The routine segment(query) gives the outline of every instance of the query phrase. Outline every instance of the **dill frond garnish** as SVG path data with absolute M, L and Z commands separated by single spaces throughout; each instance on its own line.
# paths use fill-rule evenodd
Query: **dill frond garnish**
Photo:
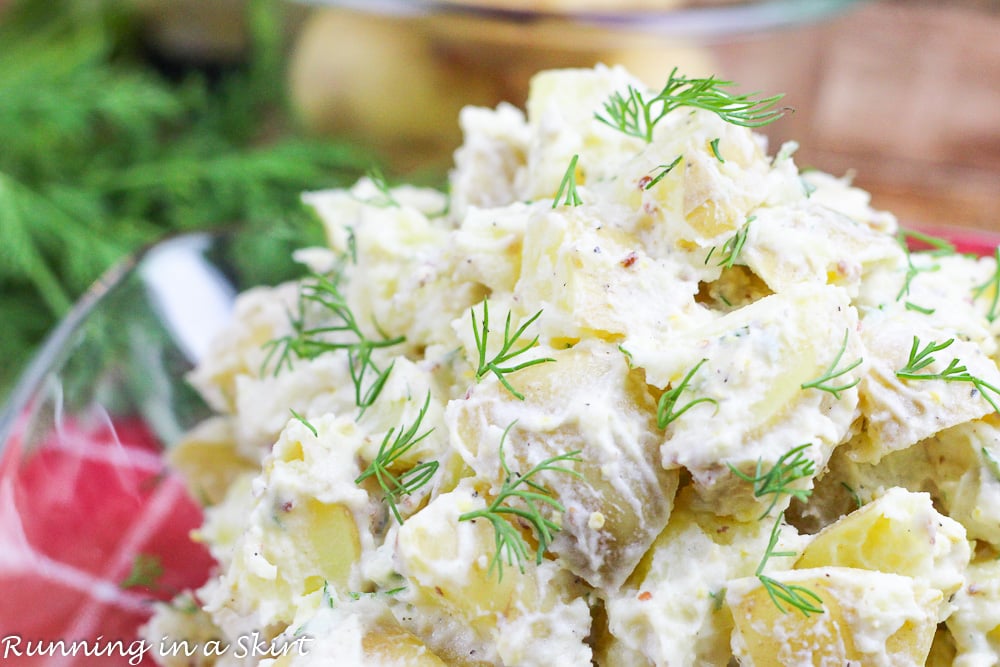
M 904 282 L 896 297 L 896 301 L 900 301 L 903 297 L 908 295 L 912 281 L 921 273 L 938 271 L 941 264 L 933 263 L 926 266 L 916 266 L 913 261 L 913 253 L 917 252 L 926 254 L 932 257 L 938 257 L 952 255 L 956 252 L 954 245 L 946 240 L 920 232 L 901 228 L 898 232 L 896 237 L 905 254 L 907 262 L 907 268 L 904 278 Z M 910 245 L 912 239 L 929 246 L 929 250 L 921 250 L 917 251 L 911 250 Z
M 734 83 L 714 78 L 689 78 L 679 74 L 675 66 L 662 90 L 648 99 L 639 89 L 629 85 L 624 95 L 620 92 L 613 93 L 603 105 L 603 114 L 595 112 L 595 118 L 600 122 L 631 136 L 651 143 L 655 126 L 670 112 L 681 107 L 697 108 L 712 112 L 731 124 L 754 128 L 765 125 L 782 116 L 786 110 L 774 107 L 784 95 L 777 95 L 755 100 L 756 94 L 736 94 L 728 90 Z
M 997 481 L 1000 481 L 1000 463 L 991 453 L 985 446 L 981 448 L 981 453 L 985 461 L 987 466 Z
M 300 192 L 352 183 L 372 159 L 343 141 L 326 141 L 299 133 L 278 92 L 285 89 L 284 6 L 269 0 L 247 3 L 248 61 L 213 74 L 188 62 L 169 79 L 152 59 L 142 39 L 135 39 L 147 17 L 138 4 L 96 0 L 20 0 L 5 9 L 0 26 L 0 244 L 0 310 L 6 315 L 0 397 L 45 334 L 102 272 L 128 254 L 172 232 L 217 228 L 239 222 L 250 234 L 241 237 L 232 267 L 242 285 L 273 284 L 300 276 L 302 267 L 289 260 L 292 249 L 322 241 L 322 228 L 300 200 Z M 115 340 L 103 342 L 94 354 L 110 354 Z
M 538 335 L 518 349 L 513 349 L 524 334 L 527 328 L 539 318 L 543 311 L 538 311 L 518 328 L 512 332 L 512 314 L 508 312 L 505 323 L 503 344 L 495 356 L 487 361 L 489 325 L 488 301 L 483 299 L 483 314 L 481 324 L 477 322 L 474 307 L 470 312 L 478 355 L 478 362 L 475 374 L 477 383 L 489 373 L 493 373 L 505 388 L 514 396 L 522 401 L 525 397 L 512 386 L 506 376 L 522 369 L 547 362 L 555 362 L 554 358 L 535 358 L 510 366 L 503 365 L 518 357 L 538 344 Z
M 647 176 L 640 180 L 642 190 L 649 190 L 658 183 L 678 165 L 683 160 L 683 155 L 679 155 L 669 164 L 663 165 L 659 165 L 650 172 L 659 172 L 654 176 Z
M 844 391 L 858 385 L 862 381 L 860 377 L 847 384 L 837 385 L 831 383 L 863 364 L 863 358 L 859 358 L 841 369 L 837 369 L 847 348 L 849 331 L 845 329 L 844 339 L 838 352 L 828 368 L 821 376 L 811 381 L 801 384 L 801 389 L 814 388 L 831 393 L 836 399 L 840 399 L 840 392 Z
M 717 160 L 721 163 L 725 163 L 724 159 L 721 155 L 719 151 L 719 146 L 720 138 L 717 137 L 710 142 L 710 148 L 712 153 Z
M 401 204 L 392 196 L 391 188 L 382 170 L 378 166 L 374 166 L 368 169 L 367 176 L 377 190 L 378 195 L 370 198 L 364 202 L 374 206 L 385 208 L 399 208 Z
M 983 283 L 977 286 L 973 290 L 973 300 L 979 300 L 988 290 L 992 290 L 989 300 L 989 307 L 986 315 L 987 319 L 991 323 L 995 321 L 1000 313 L 998 313 L 998 305 L 1000 305 L 1000 245 L 994 251 L 995 266 L 994 271 L 990 277 Z
M 376 364 L 372 355 L 376 349 L 391 347 L 405 342 L 405 336 L 390 337 L 379 331 L 381 338 L 371 339 L 362 330 L 339 287 L 340 275 L 337 271 L 327 275 L 315 275 L 300 284 L 296 313 L 289 316 L 292 332 L 264 344 L 268 352 L 262 366 L 262 372 L 271 365 L 272 360 L 278 355 L 273 371 L 276 376 L 282 369 L 291 370 L 294 358 L 311 360 L 325 353 L 346 350 L 348 357 L 348 366 L 355 393 L 355 403 L 360 410 L 359 417 L 374 403 L 385 384 L 393 367 L 394 362 L 383 368 Z M 307 322 L 306 306 L 310 303 L 321 305 L 324 316 L 323 321 L 314 325 Z
M 708 397 L 700 397 L 688 402 L 678 409 L 676 407 L 681 395 L 687 388 L 691 380 L 707 359 L 702 359 L 688 372 L 678 385 L 664 392 L 658 401 L 657 410 L 657 424 L 660 429 L 664 429 L 671 423 L 695 406 L 701 403 L 711 403 L 717 407 L 718 403 L 715 399 Z
M 722 256 L 716 264 L 726 269 L 732 268 L 735 264 L 748 238 L 750 223 L 757 219 L 755 215 L 749 215 L 742 226 L 724 244 L 721 250 Z M 704 261 L 705 266 L 709 263 L 717 247 L 713 246 L 709 251 Z
M 516 422 L 512 422 L 504 429 L 497 454 L 505 477 L 498 493 L 486 508 L 465 513 L 459 516 L 459 521 L 469 521 L 481 518 L 488 520 L 494 529 L 495 539 L 495 551 L 487 573 L 497 570 L 498 578 L 502 580 L 504 560 L 508 566 L 517 565 L 520 571 L 524 573 L 524 563 L 530 556 L 530 548 L 519 528 L 511 523 L 508 518 L 525 522 L 536 538 L 535 561 L 539 565 L 561 526 L 545 516 L 543 511 L 546 507 L 557 513 L 565 512 L 565 508 L 553 495 L 551 491 L 532 479 L 544 471 L 563 473 L 582 479 L 582 474 L 562 464 L 581 461 L 579 450 L 573 451 L 547 458 L 523 473 L 518 473 L 511 470 L 504 456 L 504 447 L 508 433 Z
M 795 557 L 796 552 L 780 551 L 774 551 L 778 541 L 780 528 L 783 518 L 782 512 L 773 526 L 765 553 L 756 570 L 755 575 L 761 583 L 775 605 L 781 613 L 787 613 L 791 610 L 784 605 L 796 609 L 806 616 L 823 613 L 822 600 L 816 593 L 803 586 L 784 584 L 764 574 L 764 569 L 768 561 L 774 557 Z
M 568 206 L 578 206 L 583 203 L 577 191 L 576 178 L 576 170 L 579 155 L 574 154 L 570 161 L 552 204 L 553 209 L 557 208 L 565 193 L 565 198 L 561 204 Z
M 314 437 L 318 437 L 318 432 L 314 425 L 312 424 L 305 418 L 294 409 L 290 408 L 290 411 L 294 419 L 301 423 L 311 432 Z
M 811 490 L 792 487 L 792 484 L 800 479 L 809 478 L 815 474 L 815 463 L 802 453 L 811 446 L 811 442 L 796 447 L 782 455 L 768 471 L 763 471 L 763 462 L 759 458 L 753 475 L 749 475 L 741 471 L 731 464 L 728 465 L 733 474 L 747 482 L 753 484 L 754 496 L 760 498 L 771 495 L 771 502 L 759 519 L 763 519 L 770 513 L 782 496 L 790 496 L 804 502 L 811 494 Z
M 945 369 L 939 372 L 923 372 L 927 367 L 933 364 L 936 360 L 933 354 L 945 350 L 954 343 L 954 338 L 938 343 L 931 341 L 922 347 L 918 336 L 914 336 L 907 363 L 904 367 L 895 372 L 896 376 L 903 379 L 918 380 L 940 380 L 948 382 L 967 382 L 973 385 L 977 391 L 991 406 L 995 412 L 1000 413 L 1000 407 L 991 393 L 996 396 L 1000 396 L 1000 388 L 970 373 L 965 365 L 960 364 L 959 358 L 953 358 Z
M 158 555 L 139 553 L 134 558 L 129 574 L 118 585 L 123 589 L 138 587 L 154 588 L 164 573 L 163 563 Z
M 393 426 L 385 435 L 376 456 L 362 473 L 354 480 L 357 485 L 373 476 L 384 493 L 384 498 L 396 520 L 401 525 L 403 520 L 398 509 L 398 503 L 403 496 L 411 495 L 428 482 L 435 474 L 439 466 L 438 461 L 429 461 L 421 462 L 398 475 L 392 469 L 398 460 L 431 433 L 433 429 L 429 429 L 421 434 L 417 435 L 429 406 L 431 396 L 429 390 L 423 405 L 417 417 L 409 427 L 402 425 L 397 429 Z

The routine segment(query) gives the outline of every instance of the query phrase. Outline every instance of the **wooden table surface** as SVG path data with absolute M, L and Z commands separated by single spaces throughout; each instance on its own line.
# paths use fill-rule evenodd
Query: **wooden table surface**
M 893 211 L 902 223 L 958 225 L 1000 231 L 1000 1 L 970 0 L 963 2 L 923 2 L 916 0 L 885 0 L 863 5 L 816 31 L 812 38 L 819 40 L 818 72 L 807 122 L 797 128 L 802 148 L 797 155 L 799 164 L 814 164 L 834 173 L 855 172 L 855 183 L 873 193 L 873 205 Z

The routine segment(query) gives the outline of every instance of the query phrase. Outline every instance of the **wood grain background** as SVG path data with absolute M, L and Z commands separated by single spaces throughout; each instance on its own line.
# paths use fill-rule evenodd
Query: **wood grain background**
M 872 192 L 874 205 L 893 211 L 903 222 L 959 225 L 1000 231 L 1000 1 L 934 2 L 897 0 L 864 5 L 809 35 L 819 45 L 810 115 L 795 128 L 803 148 L 798 154 L 800 164 L 814 164 L 836 174 L 854 169 L 856 183 Z

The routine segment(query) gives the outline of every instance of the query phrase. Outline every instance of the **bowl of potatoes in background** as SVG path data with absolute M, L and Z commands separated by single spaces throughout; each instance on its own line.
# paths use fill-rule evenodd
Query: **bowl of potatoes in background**
M 715 76 L 736 82 L 736 89 L 784 92 L 788 106 L 803 109 L 773 129 L 775 142 L 795 137 L 811 103 L 817 62 L 823 46 L 816 30 L 856 4 L 853 0 L 812 0 L 745 2 L 662 0 L 471 0 L 467 2 L 396 0 L 377 2 L 317 0 L 299 3 L 308 9 L 293 37 L 289 55 L 288 82 L 292 104 L 304 124 L 315 133 L 337 136 L 347 134 L 376 151 L 393 170 L 411 174 L 444 171 L 461 139 L 456 117 L 464 105 L 494 106 L 503 101 L 523 107 L 532 75 L 539 70 L 564 67 L 591 67 L 597 63 L 624 66 L 652 87 L 661 86 L 673 67 L 687 76 Z

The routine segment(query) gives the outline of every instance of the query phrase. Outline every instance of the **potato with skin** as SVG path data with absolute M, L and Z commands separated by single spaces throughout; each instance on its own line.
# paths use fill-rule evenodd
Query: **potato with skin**
M 625 356 L 615 345 L 590 340 L 569 349 L 544 352 L 554 360 L 526 368 L 510 375 L 508 380 L 525 398 L 521 401 L 492 377 L 486 378 L 470 390 L 466 399 L 452 402 L 445 413 L 455 447 L 478 476 L 494 485 L 486 493 L 495 494 L 504 477 L 496 456 L 501 434 L 510 425 L 504 444 L 507 467 L 522 474 L 545 459 L 579 450 L 579 461 L 571 466 L 581 477 L 549 470 L 536 477 L 566 509 L 551 549 L 568 568 L 594 586 L 614 590 L 625 580 L 668 520 L 680 473 L 665 470 L 659 465 L 654 403 L 639 372 L 630 370 Z
M 607 655 L 632 657 L 619 661 L 624 664 L 678 667 L 726 664 L 731 655 L 728 639 L 733 629 L 733 620 L 723 601 L 729 580 L 753 574 L 758 556 L 766 547 L 772 525 L 765 521 L 740 522 L 710 513 L 693 511 L 694 491 L 689 485 L 679 491 L 669 522 L 620 591 L 611 594 L 605 602 L 609 632 L 598 647 Z M 790 550 L 798 538 L 791 529 L 782 535 L 782 550 L 788 541 Z

